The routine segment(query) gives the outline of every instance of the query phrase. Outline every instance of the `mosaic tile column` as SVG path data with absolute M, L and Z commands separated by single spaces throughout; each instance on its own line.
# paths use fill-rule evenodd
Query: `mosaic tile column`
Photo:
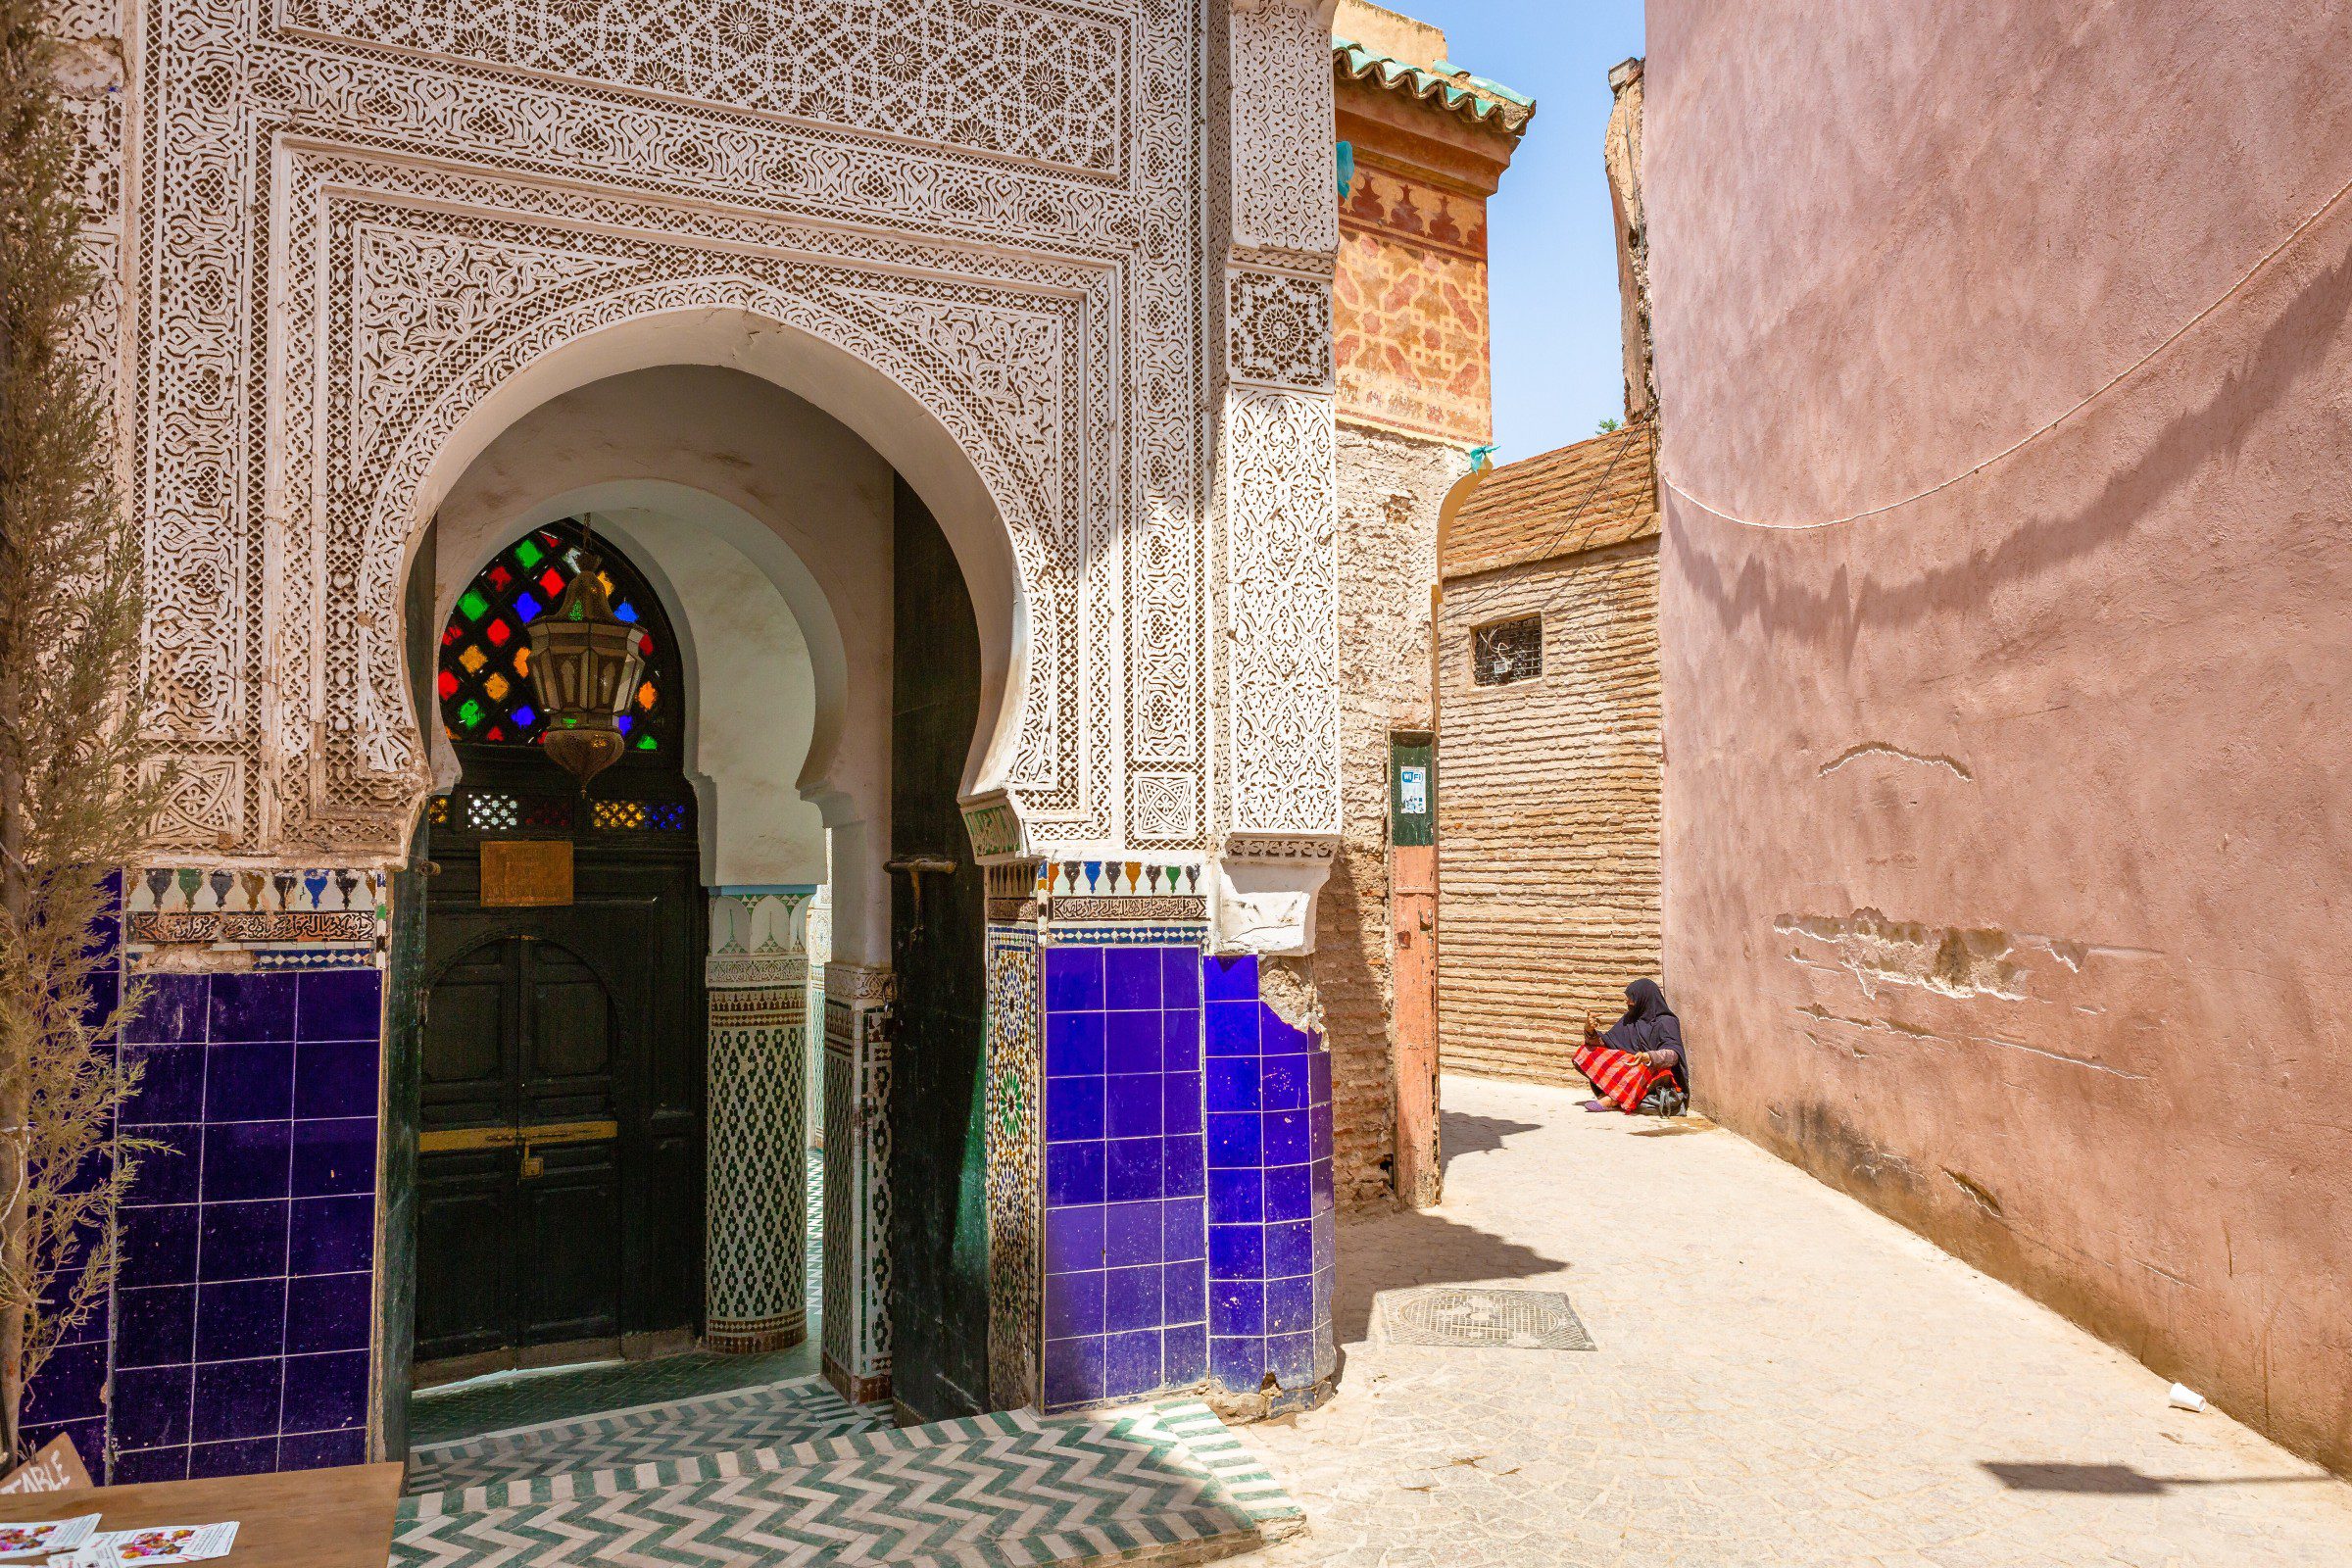
M 1262 999 L 1258 957 L 1210 957 L 1204 960 L 1208 1223 L 1209 1369 L 1212 1382 L 1226 1397 L 1262 1403 L 1268 1413 L 1314 1403 L 1325 1394 L 1338 1362 L 1330 1318 L 1336 1273 L 1336 1212 L 1332 1158 L 1332 1082 L 1330 1056 L 1320 1036 L 1292 1025 Z
M 808 963 L 801 931 L 812 888 L 727 888 L 713 893 L 709 959 L 709 1177 L 706 1344 L 716 1352 L 753 1353 L 786 1348 L 807 1338 L 807 1204 Z
M 1031 924 L 989 924 L 987 938 L 986 1146 L 990 1320 L 989 1329 L 990 1403 L 997 1409 L 1027 1408 L 1040 1398 L 1043 1149 L 1040 1122 L 1044 1091 L 1038 932 Z
M 887 1240 L 890 1203 L 888 1102 L 890 1088 L 890 974 L 884 969 L 839 962 L 826 965 L 823 1067 L 825 1237 L 822 1293 L 822 1374 L 844 1397 L 861 1404 L 890 1396 L 891 1348 L 887 1310 L 890 1273 Z

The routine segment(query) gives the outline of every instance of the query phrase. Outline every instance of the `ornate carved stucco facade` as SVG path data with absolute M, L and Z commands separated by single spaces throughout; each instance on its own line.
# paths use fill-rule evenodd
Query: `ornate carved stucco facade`
M 839 417 L 921 492 L 963 564 L 981 633 L 983 714 L 961 793 L 973 851 L 1014 897 L 991 907 L 992 975 L 1032 977 L 991 990 L 992 1128 L 991 1292 L 1007 1334 L 997 1398 L 1054 1397 L 1054 1357 L 1036 1343 L 1046 1205 L 1037 958 L 1149 942 L 1218 968 L 1216 1003 L 1257 1007 L 1255 956 L 1306 955 L 1341 820 L 1330 0 L 74 0 L 65 30 L 87 41 L 91 241 L 114 294 L 93 318 L 91 353 L 119 375 L 126 510 L 147 547 L 151 717 L 176 780 L 147 866 L 130 868 L 131 958 L 215 977 L 275 968 L 357 1008 L 402 937 L 403 862 L 432 781 L 408 669 L 413 557 L 441 504 L 499 434 L 563 393 L 637 369 L 713 365 L 764 376 Z M 844 1273 L 827 1266 L 828 1360 L 860 1389 L 887 1377 L 884 1143 L 834 1123 L 836 1047 L 846 1116 L 888 1097 L 888 968 L 887 814 L 818 755 L 801 784 L 834 830 L 836 923 L 825 993 L 828 1210 L 845 1229 Z M 1300 1142 L 1298 1275 L 1312 1320 L 1226 1336 L 1217 1376 L 1255 1395 L 1274 1356 L 1285 1387 L 1308 1398 L 1330 1374 L 1329 1132 Z M 384 1347 L 405 1332 L 404 1284 L 358 1263 L 373 1298 L 360 1363 L 370 1381 L 367 1447 L 387 1446 Z M 384 1225 L 402 1197 L 391 1121 L 355 1117 L 333 1180 L 375 1192 Z M 245 1469 L 347 1457 L 348 1424 L 241 1440 L 279 1446 L 215 1458 Z M 759 1331 L 790 1306 L 751 1301 L 730 1308 Z M 1180 1359 L 1169 1324 L 1168 1378 L 1197 1384 L 1207 1369 Z M 373 1116 L 388 1119 L 401 1081 L 387 1064 Z

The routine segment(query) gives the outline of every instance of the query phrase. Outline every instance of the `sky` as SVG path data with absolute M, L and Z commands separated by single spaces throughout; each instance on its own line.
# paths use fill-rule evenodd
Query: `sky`
M 1489 212 L 1497 461 L 1508 463 L 1593 435 L 1600 418 L 1623 415 L 1623 381 L 1614 235 L 1601 151 L 1611 101 L 1606 73 L 1619 61 L 1644 53 L 1642 0 L 1381 0 L 1387 5 L 1446 30 L 1452 64 L 1537 99 L 1540 108 Z

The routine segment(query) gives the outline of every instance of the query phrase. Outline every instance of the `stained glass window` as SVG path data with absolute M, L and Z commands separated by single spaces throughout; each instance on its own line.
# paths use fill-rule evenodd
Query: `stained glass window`
M 537 745 L 546 725 L 530 679 L 528 626 L 559 602 L 581 566 L 578 524 L 564 523 L 528 532 L 496 558 L 460 596 L 442 636 L 437 685 L 445 728 L 453 743 L 497 746 Z M 603 581 L 616 617 L 638 628 L 646 674 L 619 721 L 632 757 L 666 760 L 677 752 L 679 665 L 667 623 L 646 581 L 610 540 L 597 541 Z

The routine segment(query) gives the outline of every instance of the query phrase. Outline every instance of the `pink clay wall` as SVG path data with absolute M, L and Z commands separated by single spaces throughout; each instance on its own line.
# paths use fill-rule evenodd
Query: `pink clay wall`
M 2352 12 L 2335 5 L 1821 5 L 1795 0 L 1649 0 L 1646 164 L 1662 437 L 1667 987 L 1686 1022 L 1701 1104 L 1724 1121 L 2032 1294 L 2301 1452 L 2352 1470 L 2352 197 L 2330 210 L 2242 290 L 2230 292 L 2253 264 L 2352 177 Z M 1709 514 L 1802 523 L 1883 505 L 1966 471 L 2081 401 L 2226 295 L 2199 326 L 2053 432 L 1925 501 L 1819 532 L 1763 532 Z

